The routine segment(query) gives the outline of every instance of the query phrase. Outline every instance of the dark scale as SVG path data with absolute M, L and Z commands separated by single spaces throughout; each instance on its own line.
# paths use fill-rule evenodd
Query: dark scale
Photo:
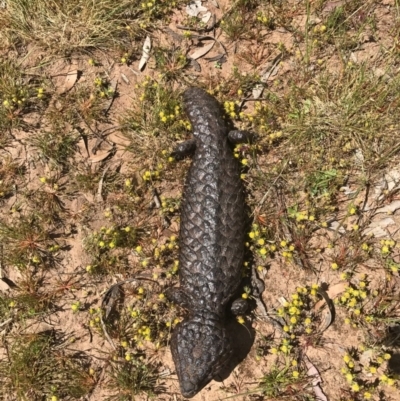
M 230 131 L 223 117 L 223 112 L 217 100 L 200 88 L 189 88 L 183 93 L 184 107 L 192 126 L 194 138 L 178 146 L 173 155 L 179 160 L 189 153 L 194 153 L 193 160 L 187 176 L 182 199 L 181 214 L 179 272 L 181 286 L 167 292 L 168 298 L 188 309 L 188 315 L 174 330 L 171 341 L 171 349 L 183 397 L 192 397 L 202 389 L 224 366 L 230 359 L 232 351 L 231 340 L 226 328 L 227 306 L 236 293 L 240 284 L 243 264 L 246 222 L 244 189 L 240 177 L 239 162 L 233 157 L 232 144 L 249 139 L 246 133 L 239 131 Z

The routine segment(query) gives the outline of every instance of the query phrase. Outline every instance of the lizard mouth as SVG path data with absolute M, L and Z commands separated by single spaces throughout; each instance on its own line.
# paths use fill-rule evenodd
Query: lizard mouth
M 181 394 L 186 398 L 190 398 L 197 394 L 198 390 L 199 392 L 198 388 L 191 383 L 189 382 L 183 382 L 185 383 L 181 383 L 180 388 L 181 386 Z

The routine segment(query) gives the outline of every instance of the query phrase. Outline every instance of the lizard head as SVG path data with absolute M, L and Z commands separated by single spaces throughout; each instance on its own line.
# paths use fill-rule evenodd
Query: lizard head
M 171 350 L 180 384 L 181 392 L 184 397 L 188 398 L 192 397 L 196 394 L 215 377 L 221 369 L 229 360 L 232 353 L 231 342 L 224 326 L 217 320 L 204 318 L 204 316 L 195 316 L 194 318 L 184 321 L 178 325 L 174 331 L 171 341 Z

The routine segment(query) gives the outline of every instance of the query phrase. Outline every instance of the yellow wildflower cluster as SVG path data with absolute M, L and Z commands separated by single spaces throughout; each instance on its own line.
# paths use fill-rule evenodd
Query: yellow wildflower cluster
M 109 250 L 118 247 L 129 247 L 133 245 L 136 240 L 136 230 L 129 226 L 119 227 L 112 226 L 108 227 L 102 226 L 99 232 L 95 230 L 92 235 L 89 239 L 89 243 L 95 244 L 99 248 L 103 250 Z M 89 272 L 93 272 L 93 266 L 85 268 Z
M 175 198 L 167 198 L 161 195 L 160 199 L 161 201 L 162 213 L 167 215 L 171 215 L 177 212 L 180 208 L 180 200 Z
M 157 168 L 156 170 L 147 170 L 143 173 L 142 178 L 145 181 L 152 181 L 158 179 L 162 170 L 162 168 L 160 169 Z
M 258 224 L 253 224 L 251 230 L 248 235 L 253 245 L 251 249 L 255 249 L 256 253 L 264 259 L 267 255 L 275 252 L 277 248 L 275 244 L 271 243 L 267 245 L 267 241 L 265 238 L 266 230 L 264 227 L 260 227 Z M 250 243 L 245 244 L 250 247 Z
M 371 324 L 376 322 L 376 318 L 374 312 L 371 310 L 364 310 L 364 306 L 370 304 L 369 297 L 375 297 L 378 295 L 378 291 L 370 291 L 367 275 L 363 274 L 358 277 L 358 283 L 350 283 L 343 294 L 333 302 L 346 308 L 349 314 L 345 321 L 346 324 L 351 324 L 354 328 L 361 324 Z
M 392 386 L 396 384 L 395 379 L 391 378 L 386 374 L 387 367 L 383 364 L 391 358 L 390 353 L 380 352 L 374 348 L 367 351 L 372 355 L 371 356 L 369 363 L 364 365 L 359 362 L 359 354 L 366 351 L 365 347 L 362 345 L 357 348 L 359 349 L 354 349 L 343 356 L 343 361 L 345 362 L 345 366 L 341 368 L 341 372 L 351 388 L 352 392 L 357 393 L 362 391 L 363 399 L 371 399 L 373 394 L 377 391 L 377 379 L 379 375 L 379 384 L 382 384 Z
M 270 349 L 270 352 L 275 355 L 281 353 L 285 355 L 289 355 L 291 352 L 293 348 L 293 344 L 291 343 L 289 339 L 287 339 L 283 338 L 277 347 L 274 347 Z
M 108 97 L 112 96 L 114 92 L 113 88 L 110 86 L 108 82 L 100 77 L 96 77 L 94 81 L 95 87 L 96 85 L 97 90 L 96 94 L 101 98 Z
M 314 34 L 322 34 L 326 32 L 327 28 L 325 25 L 319 25 L 315 26 L 313 30 Z
M 315 217 L 313 214 L 309 214 L 309 212 L 307 211 L 298 211 L 300 212 L 296 212 L 293 217 L 295 218 L 297 222 L 306 221 L 315 221 Z
M 272 19 L 262 12 L 258 12 L 257 15 L 257 21 L 261 23 L 266 26 L 271 26 L 272 22 L 273 23 Z
M 310 312 L 312 304 L 316 302 L 316 297 L 319 286 L 315 283 L 310 286 L 302 287 L 298 287 L 295 293 L 291 295 L 291 301 L 286 301 L 277 311 L 277 315 L 281 318 L 285 320 L 286 324 L 283 328 L 285 332 L 290 333 L 292 340 L 298 335 L 305 333 L 310 335 L 315 329 L 315 324 L 313 316 Z
M 178 245 L 177 241 L 178 241 L 177 237 L 175 235 L 171 235 L 170 238 L 167 239 L 166 243 L 161 245 L 154 248 L 154 256 L 155 260 L 156 260 L 160 259 L 161 255 L 168 253 L 173 250 L 174 250 L 178 249 Z
M 381 247 L 381 253 L 384 257 L 385 256 L 389 255 L 392 251 L 392 249 L 395 245 L 395 241 L 391 240 L 382 240 L 380 241 Z
M 224 108 L 226 113 L 228 114 L 231 119 L 234 119 L 238 117 L 238 104 L 232 101 L 228 101 L 224 102 Z
M 162 110 L 159 113 L 159 118 L 161 122 L 165 124 L 168 122 L 171 123 L 169 122 L 175 121 L 177 117 L 181 114 L 181 110 L 179 105 L 176 105 L 174 111 Z
M 13 110 L 17 108 L 20 108 L 26 103 L 29 96 L 27 89 L 23 88 L 21 89 L 16 89 L 10 93 L 8 97 L 3 100 L 2 104 L 6 109 Z M 43 94 L 43 88 L 40 88 L 42 91 L 41 93 Z

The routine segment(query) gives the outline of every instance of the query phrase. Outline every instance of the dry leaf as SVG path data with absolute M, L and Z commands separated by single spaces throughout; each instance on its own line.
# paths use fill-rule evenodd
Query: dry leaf
M 201 21 L 206 24 L 207 24 L 210 19 L 212 15 L 212 13 L 208 11 L 209 12 L 207 12 L 201 17 Z
M 331 12 L 336 9 L 336 8 L 341 6 L 346 3 L 346 0 L 338 0 L 334 1 L 330 1 L 326 3 L 322 11 L 323 13 L 327 13 Z
M 131 141 L 125 137 L 120 133 L 116 132 L 112 133 L 113 134 L 108 135 L 108 140 L 118 145 L 125 146 L 129 146 L 131 142 Z
M 373 235 L 377 238 L 384 237 L 388 235 L 388 232 L 383 229 L 391 225 L 396 224 L 394 220 L 390 217 L 385 217 L 387 218 L 381 219 L 382 220 L 372 222 L 363 232 L 364 236 Z
M 207 10 L 207 8 L 202 6 L 202 4 L 201 0 L 194 0 L 196 1 L 192 1 L 189 5 L 187 5 L 185 10 L 187 14 L 193 17 L 197 17 L 200 12 L 206 12 Z
M 211 50 L 215 43 L 215 41 L 212 41 L 212 42 L 198 49 L 190 55 L 189 54 L 189 58 L 196 60 L 202 57 L 206 54 Z
M 254 88 L 252 90 L 252 95 L 254 99 L 257 99 L 261 96 L 264 89 L 264 85 L 260 84 L 256 84 Z
M 74 70 L 71 70 L 67 73 L 66 78 L 64 84 L 61 88 L 58 88 L 57 92 L 58 94 L 62 94 L 68 92 L 75 84 L 77 80 L 78 76 L 78 70 L 76 69 L 72 69 Z
M 130 82 L 126 75 L 122 73 L 121 72 L 121 77 L 124 82 L 128 85 L 130 84 Z
M 96 155 L 91 155 L 93 156 L 89 157 L 88 161 L 92 163 L 97 163 L 107 158 L 110 154 L 112 150 L 113 149 L 108 149 L 110 150 L 100 151 L 96 152 Z
M 390 204 L 383 207 L 379 208 L 376 210 L 376 214 L 380 213 L 384 213 L 393 214 L 396 210 L 400 208 L 400 200 L 396 200 Z
M 384 191 L 392 191 L 400 188 L 400 169 L 393 169 L 384 175 L 384 177 L 379 180 L 374 187 L 374 192 L 371 197 L 371 201 L 365 206 L 364 210 L 367 211 L 373 209 L 374 205 L 374 201 L 383 199 L 385 195 L 384 196 Z
M 0 291 L 5 292 L 11 289 L 11 288 L 4 280 L 0 279 Z
M 334 231 L 336 231 L 342 234 L 346 233 L 345 229 L 342 226 L 338 221 L 332 221 L 330 224 L 330 226 L 328 228 Z
M 335 299 L 338 295 L 345 291 L 349 284 L 348 282 L 342 282 L 335 285 L 331 286 L 330 286 L 328 291 L 326 291 L 328 295 L 331 299 Z
M 358 61 L 356 54 L 353 52 L 351 52 L 350 55 L 350 60 L 355 63 L 359 62 Z
M 151 44 L 151 40 L 149 36 L 147 36 L 144 42 L 143 46 L 142 50 L 143 48 L 142 56 L 139 62 L 139 67 L 138 67 L 140 71 L 143 69 L 147 62 L 150 56 Z
M 345 187 L 341 187 L 340 190 L 342 192 L 346 195 L 350 197 L 352 197 L 352 196 L 357 194 L 358 191 L 357 190 L 353 190 L 348 186 L 343 186 Z
M 304 361 L 306 365 L 308 370 L 307 372 L 307 376 L 312 378 L 312 382 L 313 390 L 317 399 L 320 401 L 328 401 L 328 399 L 324 393 L 323 392 L 320 386 L 320 383 L 322 383 L 322 379 L 316 367 L 315 367 L 307 356 L 308 355 L 304 355 Z
M 364 162 L 364 156 L 362 150 L 358 148 L 359 149 L 356 149 L 354 157 L 356 165 L 362 165 Z
M 89 140 L 88 147 L 92 150 L 89 154 L 89 158 L 87 160 L 92 163 L 97 163 L 102 161 L 108 157 L 113 150 L 113 146 L 110 144 L 104 141 L 104 139 L 100 138 L 94 139 Z M 92 149 L 96 149 L 94 154 Z
M 326 292 L 330 299 L 334 299 L 340 294 L 345 291 L 349 284 L 348 282 L 341 282 L 341 283 L 328 287 L 330 288 Z M 315 304 L 313 310 L 317 311 L 327 302 L 323 299 L 322 299 Z
M 387 183 L 387 189 L 390 191 L 399 188 L 400 180 L 400 172 L 398 169 L 394 169 L 385 174 L 385 178 Z

